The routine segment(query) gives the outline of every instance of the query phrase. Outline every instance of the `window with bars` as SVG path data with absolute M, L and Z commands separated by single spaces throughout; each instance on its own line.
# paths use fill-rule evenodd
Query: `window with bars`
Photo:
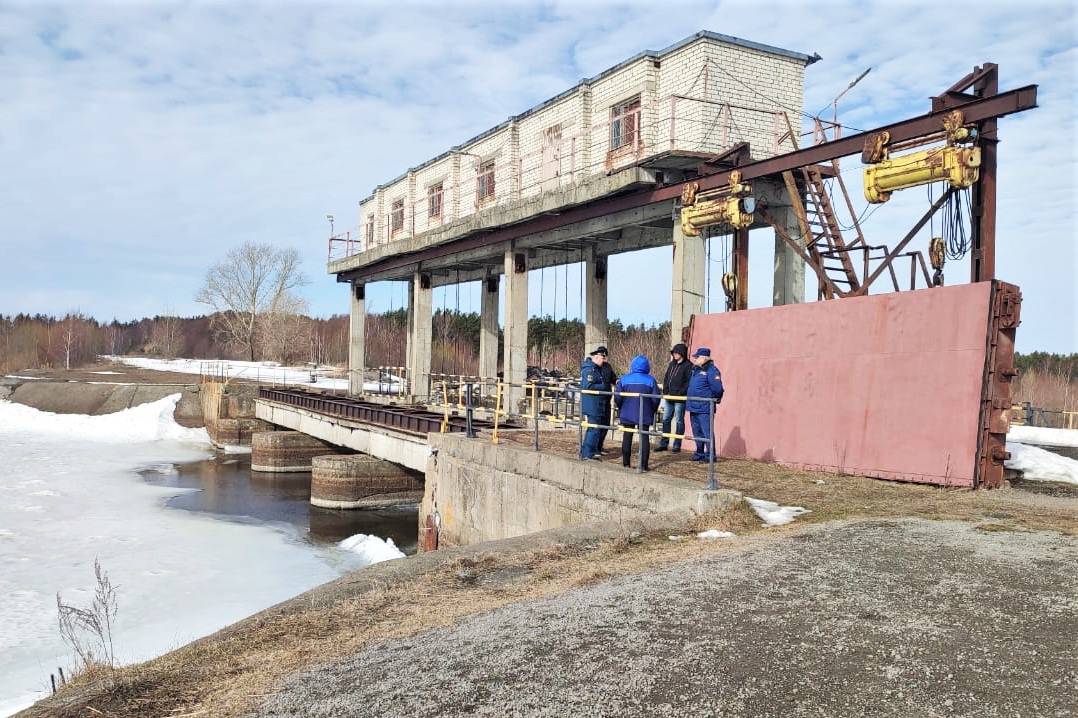
M 488 160 L 483 162 L 479 165 L 477 177 L 477 202 L 480 203 L 495 196 L 495 164 L 494 160 Z
M 443 210 L 443 183 L 438 183 L 427 188 L 428 206 L 428 214 L 430 218 L 441 218 Z
M 404 199 L 393 200 L 391 206 L 390 221 L 391 231 L 396 232 L 402 230 L 404 226 Z
M 611 107 L 611 151 L 627 147 L 634 147 L 637 143 L 641 102 L 639 95 L 629 100 Z

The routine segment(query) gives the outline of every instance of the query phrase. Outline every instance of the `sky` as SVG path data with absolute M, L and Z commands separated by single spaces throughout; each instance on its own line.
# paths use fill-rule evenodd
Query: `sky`
M 274 526 L 218 520 L 202 514 L 166 508 L 165 500 L 185 490 L 145 482 L 137 471 L 173 472 L 177 463 L 210 457 L 212 448 L 204 429 L 181 428 L 172 417 L 179 394 L 106 416 L 59 415 L 0 400 L 0 607 L 0 716 L 7 716 L 42 697 L 57 666 L 71 667 L 71 656 L 56 632 L 56 593 L 69 604 L 88 607 L 94 586 L 93 561 L 98 559 L 119 593 L 115 643 L 120 662 L 146 660 L 364 565 L 403 556 L 391 541 L 359 533 L 327 548 L 308 545 Z M 1033 445 L 1078 446 L 1078 430 L 1049 429 L 1012 426 L 1006 449 L 1013 454 L 1007 465 L 1024 471 L 1026 479 L 1078 483 L 1078 462 Z M 747 498 L 766 526 L 784 525 L 807 511 L 804 507 L 782 506 L 766 499 Z M 171 371 L 199 372 L 199 360 L 138 361 L 140 366 Z M 228 368 L 229 375 L 250 375 L 257 366 L 237 361 Z M 283 380 L 306 381 L 302 371 L 277 368 Z M 701 539 L 724 539 L 734 534 L 713 529 L 696 534 Z M 102 373 L 102 382 L 123 381 L 113 373 Z M 691 536 L 674 535 L 670 540 L 691 540 Z
M 359 225 L 359 204 L 379 185 L 644 50 L 660 50 L 704 29 L 823 58 L 806 69 L 805 112 L 831 117 L 833 99 L 866 69 L 872 69 L 838 104 L 839 119 L 852 130 L 866 130 L 928 112 L 930 99 L 986 61 L 999 64 L 1001 91 L 1038 83 L 1038 108 L 1000 120 L 997 277 L 1021 286 L 1024 299 L 1018 351 L 1078 352 L 1075 134 L 1078 28 L 1073 2 L 868 3 L 843 0 L 808 3 L 780 0 L 763 11 L 752 0 L 419 2 L 229 2 L 0 0 L 0 253 L 3 257 L 0 314 L 77 312 L 106 322 L 160 315 L 195 316 L 209 310 L 194 300 L 210 266 L 246 241 L 299 250 L 309 283 L 302 292 L 314 317 L 348 313 L 348 291 L 326 272 L 330 214 L 337 232 Z M 610 262 L 609 315 L 626 323 L 655 324 L 669 319 L 668 248 L 615 256 Z M 580 318 L 569 270 L 561 280 L 552 272 L 532 282 L 531 312 Z M 764 306 L 770 301 L 770 231 L 753 231 L 749 306 Z M 868 239 L 893 244 L 921 213 L 891 203 L 866 221 Z M 435 307 L 478 312 L 477 286 L 435 292 Z M 368 287 L 368 312 L 402 307 L 403 288 L 384 283 Z M 968 269 L 960 263 L 947 267 L 948 283 L 967 281 Z M 722 306 L 715 269 L 708 310 Z M 909 191 L 908 206 L 923 206 L 924 193 Z
M 369 563 L 404 556 L 390 541 L 359 533 L 335 545 L 315 546 L 275 526 L 220 520 L 204 514 L 165 507 L 166 499 L 188 490 L 149 484 L 136 471 L 171 472 L 176 462 L 201 460 L 213 454 L 206 430 L 181 428 L 172 417 L 178 395 L 105 416 L 59 415 L 0 400 L 0 607 L 0 716 L 6 716 L 46 694 L 50 675 L 61 665 L 68 674 L 73 661 L 57 630 L 56 593 L 68 604 L 88 608 L 94 586 L 93 560 L 97 559 L 117 590 L 119 607 L 114 637 L 118 658 L 123 662 L 146 660 Z

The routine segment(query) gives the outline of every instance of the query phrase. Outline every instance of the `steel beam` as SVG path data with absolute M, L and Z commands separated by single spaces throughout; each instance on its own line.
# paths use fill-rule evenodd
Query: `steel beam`
M 922 116 L 741 166 L 742 181 L 779 175 L 784 172 L 861 153 L 865 141 L 886 130 L 894 143 L 925 136 L 940 131 L 944 117 L 953 109 L 962 109 L 967 123 L 983 122 L 1037 107 L 1037 85 L 1029 85 L 1018 89 L 965 102 L 958 102 L 961 96 L 953 92 L 947 95 L 947 101 L 936 103 L 947 107 Z M 664 202 L 672 202 L 681 196 L 686 181 L 656 188 L 619 195 L 537 217 L 512 225 L 480 231 L 451 242 L 406 254 L 390 256 L 367 266 L 337 273 L 337 281 L 372 281 L 374 277 L 387 278 L 386 273 L 402 267 L 541 233 L 567 229 L 572 225 Z M 729 183 L 729 169 L 690 180 L 699 183 L 699 192 L 724 186 Z

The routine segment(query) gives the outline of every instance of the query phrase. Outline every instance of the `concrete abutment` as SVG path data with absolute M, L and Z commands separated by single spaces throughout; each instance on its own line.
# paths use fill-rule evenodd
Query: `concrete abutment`
M 576 458 L 472 439 L 453 434 L 431 434 L 428 439 L 436 452 L 428 461 L 424 495 L 419 514 L 421 550 L 462 546 L 601 521 L 620 522 L 643 519 L 656 514 L 687 510 L 695 514 L 732 508 L 743 500 L 739 492 L 728 490 L 707 491 L 698 483 L 652 472 L 644 474 L 598 462 L 582 462 Z

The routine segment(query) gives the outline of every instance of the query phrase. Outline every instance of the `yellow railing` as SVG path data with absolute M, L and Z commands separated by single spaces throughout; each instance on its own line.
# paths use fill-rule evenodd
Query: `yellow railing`
M 1011 406 L 1010 421 L 1011 425 L 1027 425 L 1036 426 L 1035 418 L 1039 416 L 1044 427 L 1049 428 L 1078 429 L 1078 411 L 1047 409 L 1032 406 L 1029 402 L 1015 404 Z M 1056 427 L 1054 422 L 1048 416 L 1060 416 L 1060 426 Z

